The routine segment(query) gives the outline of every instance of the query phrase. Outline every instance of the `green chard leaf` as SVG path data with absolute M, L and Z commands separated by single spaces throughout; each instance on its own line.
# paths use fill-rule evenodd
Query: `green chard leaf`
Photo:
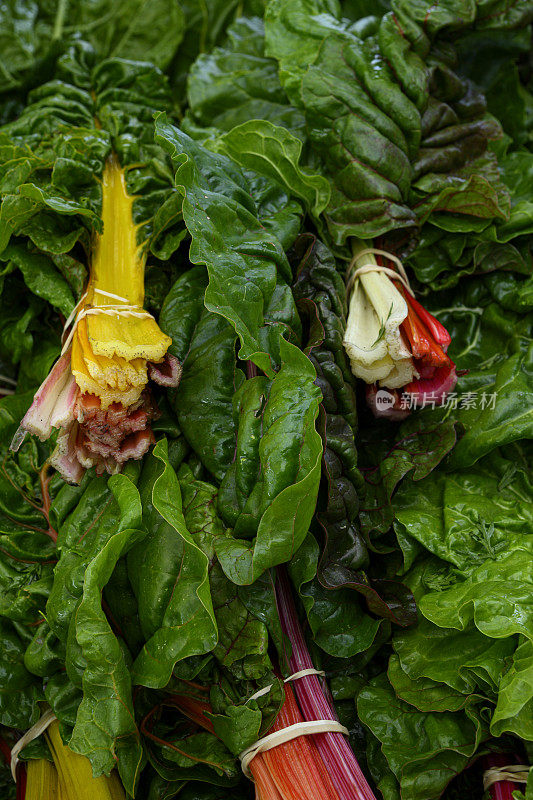
M 433 470 L 455 445 L 457 437 L 454 422 L 449 420 L 434 420 L 429 414 L 425 419 L 417 414 L 402 424 L 392 445 L 382 458 L 379 449 L 376 456 L 376 443 L 372 437 L 362 450 L 365 459 L 371 462 L 362 466 L 362 472 L 365 482 L 361 494 L 361 508 L 359 514 L 363 531 L 370 536 L 376 547 L 379 534 L 386 533 L 393 521 L 395 508 L 391 501 L 396 487 L 409 473 L 415 486 Z
M 201 54 L 192 65 L 187 84 L 188 114 L 193 119 L 185 118 L 185 130 L 193 135 L 193 126 L 201 125 L 210 130 L 227 131 L 251 120 L 268 120 L 277 126 L 283 126 L 300 138 L 304 137 L 305 121 L 300 111 L 289 104 L 279 80 L 277 63 L 272 59 L 265 57 L 264 28 L 263 20 L 258 17 L 241 17 L 228 28 L 227 39 L 222 46 Z
M 489 276 L 482 282 L 473 282 L 452 298 L 441 295 L 432 310 L 451 334 L 450 355 L 459 370 L 465 369 L 469 372 L 460 379 L 456 393 L 451 399 L 446 409 L 427 415 L 434 418 L 445 417 L 458 423 L 463 434 L 447 462 L 447 467 L 455 469 L 468 467 L 493 449 L 524 437 L 532 437 L 533 413 L 531 375 L 532 343 L 528 337 L 529 315 L 524 315 L 529 305 L 523 291 L 527 292 L 527 283 L 507 275 L 508 289 L 514 284 L 515 297 L 524 297 L 524 304 L 514 301 L 512 310 L 500 304 L 500 295 L 505 304 L 505 292 L 500 291 L 501 283 L 496 276 Z M 491 293 L 498 297 L 498 303 L 492 300 Z
M 507 731 L 513 733 L 527 741 L 533 741 L 533 645 L 530 639 L 525 639 L 519 645 L 513 655 L 512 663 L 507 672 L 503 675 L 499 685 L 498 699 L 491 722 L 491 730 L 494 735 L 498 736 Z
M 212 485 L 195 479 L 188 465 L 180 467 L 179 478 L 184 500 L 184 514 L 187 525 L 192 535 L 209 560 L 209 577 L 214 613 L 218 630 L 218 639 L 212 651 L 218 663 L 226 670 L 238 678 L 254 679 L 262 677 L 271 667 L 268 651 L 268 633 L 264 624 L 248 608 L 241 598 L 238 588 L 226 577 L 215 557 L 217 541 L 228 534 L 217 512 L 217 489 Z
M 220 481 L 232 462 L 235 443 L 235 425 L 232 412 L 233 396 L 245 378 L 242 370 L 237 366 L 235 350 L 236 334 L 232 326 L 221 317 L 207 310 L 203 301 L 208 280 L 206 270 L 202 267 L 195 267 L 182 275 L 176 282 L 167 296 L 159 319 L 162 329 L 174 340 L 170 351 L 178 357 L 183 366 L 182 378 L 178 389 L 170 394 L 170 402 L 177 415 L 183 434 L 208 470 Z
M 249 22 L 255 31 L 255 23 L 259 23 L 258 15 L 263 15 L 265 0 L 208 0 L 200 4 L 193 0 L 183 0 L 180 4 L 184 12 L 186 29 L 184 39 L 169 70 L 172 85 L 176 96 L 185 104 L 186 85 L 197 64 L 213 52 L 218 52 L 218 46 L 222 43 L 227 47 L 226 38 L 232 36 L 232 31 L 237 28 L 248 30 Z M 248 39 L 247 31 L 243 36 Z
M 321 440 L 315 428 L 320 392 L 314 384 L 315 372 L 311 363 L 300 350 L 280 339 L 282 366 L 272 381 L 259 376 L 246 381 L 234 397 L 234 418 L 238 423 L 236 447 L 237 456 L 223 479 L 219 499 L 219 509 L 228 524 L 233 527 L 233 536 L 219 541 L 216 550 L 221 566 L 230 579 L 241 585 L 251 583 L 269 567 L 288 561 L 293 556 L 305 537 L 314 511 L 320 478 Z
M 26 643 L 9 620 L 1 616 L 0 621 L 0 634 L 2 638 L 2 650 L 0 658 L 0 724 L 9 727 L 26 730 L 36 723 L 40 716 L 40 710 L 38 702 L 43 699 L 40 682 L 26 668 L 24 664 L 24 652 Z
M 146 534 L 141 521 L 141 505 L 139 493 L 134 484 L 125 474 L 111 477 L 109 483 L 121 515 L 120 523 L 88 564 L 83 581 L 83 592 L 71 624 L 79 649 L 79 657 L 84 665 L 82 679 L 83 697 L 78 709 L 74 729 L 69 744 L 72 750 L 88 757 L 91 761 L 95 774 L 109 773 L 116 763 L 123 783 L 129 793 L 134 794 L 142 763 L 142 748 L 134 717 L 129 666 L 123 647 L 112 630 L 102 606 L 101 596 L 103 588 L 109 580 L 120 557 Z
M 420 711 L 397 696 L 387 677 L 385 673 L 373 679 L 358 693 L 358 715 L 381 743 L 381 750 L 400 785 L 401 796 L 413 800 L 435 800 L 440 797 L 451 778 L 466 768 L 483 740 L 487 738 L 488 732 L 478 712 L 472 708 L 461 711 L 441 710 L 437 713 Z M 418 687 L 419 702 L 423 703 L 427 695 L 435 690 L 431 687 Z M 452 704 L 451 695 L 447 700 Z
M 214 335 L 224 329 L 213 314 L 205 314 L 199 301 L 191 302 L 184 291 L 187 279 L 177 283 L 175 299 L 167 305 L 170 331 L 178 308 L 186 308 L 186 319 L 175 326 L 176 347 L 183 353 L 195 319 L 196 325 L 185 363 L 185 388 L 178 390 L 176 402 L 184 397 L 184 411 L 178 412 L 184 431 L 214 476 L 223 477 L 218 507 L 226 523 L 234 528 L 234 536 L 218 541 L 217 554 L 225 573 L 238 584 L 252 583 L 265 569 L 289 559 L 304 538 L 314 509 L 319 483 L 321 442 L 314 425 L 318 410 L 319 391 L 314 385 L 315 373 L 311 362 L 282 336 L 299 330 L 299 321 L 289 287 L 290 267 L 279 240 L 269 230 L 255 201 L 263 192 L 253 173 L 245 174 L 223 156 L 211 154 L 159 117 L 156 121 L 158 141 L 165 145 L 178 165 L 176 181 L 184 193 L 183 216 L 192 236 L 191 261 L 206 264 L 209 278 L 204 300 L 207 309 L 230 321 L 241 343 L 239 357 L 250 361 L 265 372 L 267 377 L 253 376 L 256 368 L 251 365 L 250 379 L 244 382 L 231 353 L 234 340 L 229 337 L 223 350 L 217 349 L 226 374 L 233 372 L 234 379 L 221 385 L 211 371 Z M 207 424 L 196 446 L 196 433 L 222 392 L 225 406 L 234 390 L 233 412 L 238 458 L 226 443 L 227 422 L 220 426 L 221 408 L 216 412 L 210 425 L 215 428 L 214 451 Z M 197 407 L 198 388 L 202 386 L 204 403 Z M 251 547 L 242 537 L 257 539 Z
M 358 592 L 349 583 L 336 589 L 324 588 L 316 577 L 319 566 L 320 551 L 316 539 L 309 533 L 303 543 L 291 560 L 289 570 L 292 581 L 301 598 L 315 643 L 328 654 L 345 659 L 366 651 L 379 639 L 380 630 L 384 628 L 384 619 L 377 619 L 366 612 Z
M 104 478 L 87 476 L 80 487 L 64 487 L 54 499 L 52 518 L 57 521 L 59 558 L 45 612 L 46 628 L 38 630 L 26 654 L 28 667 L 52 681 L 47 697 L 58 717 L 74 728 L 70 741 L 71 748 L 90 758 L 96 774 L 108 773 L 118 762 L 121 778 L 131 793 L 135 790 L 142 758 L 139 736 L 134 720 L 131 694 L 130 657 L 121 632 L 112 628 L 102 604 L 102 590 L 110 579 L 120 558 L 146 533 L 142 526 L 140 497 L 135 485 L 139 470 L 138 465 L 131 465 L 123 475 L 112 477 L 109 488 Z
M 485 118 L 485 102 L 480 92 L 450 70 L 450 52 L 439 50 L 438 33 L 448 26 L 461 28 L 476 15 L 470 3 L 464 14 L 453 6 L 442 14 L 429 15 L 425 4 L 423 15 L 416 4 L 393 1 L 391 13 L 354 23 L 339 18 L 339 10 L 323 0 L 270 0 L 265 17 L 266 53 L 279 61 L 281 82 L 292 103 L 305 114 L 308 139 L 332 185 L 331 201 L 325 213 L 331 238 L 336 245 L 344 244 L 348 237 L 370 238 L 396 231 L 401 244 L 427 220 L 450 231 L 480 231 L 509 217 L 509 198 L 498 174 L 495 158 L 486 152 L 489 141 L 502 135 L 498 121 Z
M 399 227 L 413 227 L 416 223 L 415 216 L 406 204 L 411 172 L 406 135 L 414 142 L 420 137 L 420 117 L 416 108 L 395 83 L 375 47 L 366 45 L 347 25 L 330 14 L 326 3 L 303 2 L 293 3 L 277 0 L 269 3 L 265 20 L 267 53 L 279 60 L 281 82 L 294 105 L 302 109 L 307 121 L 309 141 L 323 161 L 332 186 L 331 200 L 326 215 L 331 237 L 336 244 L 342 244 L 350 234 L 369 238 Z M 373 67 L 373 59 L 379 59 L 381 63 Z M 380 109 L 386 93 L 389 98 Z M 378 68 L 383 77 L 377 78 Z
M 184 17 L 180 5 L 170 0 L 157 0 L 151 3 L 139 0 L 110 3 L 106 0 L 88 4 L 75 0 L 49 5 L 38 0 L 27 4 L 9 0 L 2 8 L 0 14 L 1 43 L 2 47 L 0 93 L 30 87 L 50 78 L 57 59 L 78 35 L 93 46 L 100 58 L 119 57 L 150 61 L 163 68 L 170 62 L 183 36 L 184 30 Z
M 405 479 L 395 495 L 394 506 L 397 529 L 402 535 L 412 537 L 440 558 L 453 564 L 463 574 L 468 574 L 474 566 L 490 558 L 496 559 L 512 550 L 528 548 L 531 525 L 531 501 L 533 490 L 527 469 L 528 447 L 511 446 L 493 452 L 469 468 L 452 472 L 436 470 L 419 483 Z
M 307 210 L 315 216 L 319 216 L 328 204 L 330 195 L 329 182 L 321 175 L 303 170 L 299 165 L 302 148 L 302 143 L 286 129 L 267 120 L 251 120 L 236 127 L 215 139 L 209 140 L 206 144 L 210 149 L 227 156 L 244 168 L 250 169 L 265 175 L 283 186 L 292 194 L 302 200 Z
M 163 114 L 156 119 L 156 139 L 169 153 L 177 166 L 176 183 L 184 195 L 183 216 L 192 238 L 190 258 L 193 263 L 206 264 L 209 276 L 205 299 L 206 308 L 230 320 L 241 342 L 240 359 L 249 359 L 271 376 L 273 359 L 279 362 L 279 340 L 283 333 L 299 332 L 299 322 L 287 283 L 290 279 L 290 268 L 280 243 L 275 234 L 263 225 L 249 184 L 243 172 L 225 157 L 211 153 L 167 122 Z
M 131 551 L 128 558 L 128 572 L 138 603 L 141 628 L 146 641 L 132 668 L 133 682 L 160 689 L 167 684 L 177 661 L 190 656 L 206 653 L 217 644 L 217 630 L 212 605 L 208 573 L 209 561 L 190 530 L 183 513 L 179 480 L 169 462 L 166 442 L 161 440 L 144 466 L 139 483 L 139 490 L 143 507 L 143 523 L 149 534 L 139 545 Z

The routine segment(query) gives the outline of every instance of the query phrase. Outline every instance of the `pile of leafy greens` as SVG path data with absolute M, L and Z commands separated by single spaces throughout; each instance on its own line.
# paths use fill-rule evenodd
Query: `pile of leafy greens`
M 531 453 L 533 426 L 532 273 L 533 81 L 529 60 L 531 3 L 405 0 L 270 0 L 128 3 L 8 0 L 0 10 L 0 634 L 0 737 L 10 745 L 41 716 L 44 701 L 54 710 L 70 748 L 89 757 L 96 775 L 117 767 L 128 797 L 197 800 L 252 797 L 254 787 L 242 774 L 237 755 L 268 730 L 284 698 L 276 673 L 286 651 L 275 602 L 276 567 L 286 564 L 315 666 L 326 671 L 335 703 L 361 765 L 383 800 L 483 797 L 480 760 L 490 752 L 504 752 L 512 763 L 529 763 L 533 746 L 533 567 Z M 140 244 L 147 248 L 146 306 L 157 318 L 184 370 L 179 388 L 158 393 L 157 443 L 149 455 L 110 478 L 87 473 L 79 486 L 65 485 L 46 465 L 53 443 L 28 439 L 16 455 L 8 444 L 60 350 L 62 327 L 85 288 L 92 234 L 101 230 L 101 173 L 112 152 L 124 167 Z M 400 424 L 371 418 L 342 346 L 347 307 L 344 275 L 352 237 L 372 239 L 403 256 L 418 295 L 452 335 L 449 353 L 461 375 L 456 391 L 443 407 L 416 411 Z M 208 726 L 190 714 L 191 702 L 208 708 Z M 40 741 L 25 749 L 23 759 L 44 754 Z

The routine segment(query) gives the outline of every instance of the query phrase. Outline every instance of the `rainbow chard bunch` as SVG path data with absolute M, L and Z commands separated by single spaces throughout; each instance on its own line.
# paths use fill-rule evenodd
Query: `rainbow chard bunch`
M 348 740 L 348 729 L 340 724 L 323 672 L 315 669 L 300 626 L 289 580 L 282 569 L 275 574 L 275 590 L 269 582 L 262 582 L 258 593 L 245 594 L 245 602 L 260 613 L 268 608 L 269 626 L 278 649 L 279 666 L 252 680 L 244 638 L 237 641 L 238 657 L 233 663 L 221 647 L 215 653 L 216 659 L 209 668 L 204 666 L 195 679 L 174 681 L 172 693 L 165 693 L 146 713 L 141 726 L 150 754 L 150 760 L 160 774 L 169 774 L 176 783 L 184 767 L 195 772 L 198 780 L 212 780 L 222 786 L 233 786 L 243 775 L 254 783 L 256 800 L 376 800 L 357 762 Z M 249 613 L 246 626 L 263 627 L 253 613 Z M 262 657 L 263 665 L 269 666 L 266 652 Z M 239 604 L 233 601 L 234 613 Z
M 403 265 L 395 256 L 379 249 L 367 248 L 363 242 L 353 241 L 352 246 L 354 255 L 349 272 L 348 288 L 350 292 L 349 310 L 344 339 L 344 346 L 349 357 L 353 374 L 367 382 L 367 401 L 375 415 L 399 419 L 407 415 L 410 409 L 430 404 L 434 407 L 443 403 L 448 392 L 452 391 L 457 381 L 456 367 L 446 353 L 451 338 L 444 326 L 417 301 L 411 288 Z M 381 386 L 388 391 L 378 396 Z M 385 397 L 389 403 L 378 402 Z
M 166 352 L 172 340 L 161 331 L 151 313 L 144 308 L 146 267 L 150 252 L 165 259 L 184 235 L 179 226 L 178 202 L 161 153 L 153 146 L 153 128 L 143 120 L 152 114 L 151 102 L 159 106 L 168 102 L 165 80 L 153 66 L 111 60 L 91 69 L 91 49 L 80 43 L 59 60 L 62 98 L 56 100 L 57 80 L 39 88 L 19 119 L 3 127 L 0 135 L 6 157 L 2 166 L 0 232 L 1 258 L 18 265 L 27 284 L 38 294 L 56 304 L 64 319 L 60 356 L 38 390 L 11 445 L 17 451 L 27 432 L 43 441 L 58 436 L 50 462 L 68 482 L 79 483 L 85 469 L 95 466 L 98 472 L 118 473 L 126 461 L 142 457 L 154 440 L 150 425 L 159 412 L 148 386 L 150 380 L 165 387 L 178 385 L 181 370 L 178 361 Z M 139 103 L 139 118 L 129 117 L 120 109 L 124 99 Z M 118 80 L 122 85 L 118 101 L 109 87 Z M 72 297 L 73 272 L 79 300 Z M 16 169 L 23 155 L 25 170 Z M 151 88 L 150 101 L 146 96 L 146 84 Z M 174 227 L 167 240 L 165 227 Z
M 149 424 L 158 413 L 148 388 L 149 379 L 163 386 L 175 387 L 179 383 L 181 368 L 176 358 L 166 354 L 172 339 L 162 333 L 152 315 L 143 309 L 145 253 L 137 244 L 132 212 L 133 199 L 127 193 L 124 171 L 112 155 L 105 164 L 102 180 L 102 210 L 103 232 L 95 234 L 91 247 L 90 279 L 82 296 L 65 325 L 65 338 L 62 354 L 39 389 L 13 440 L 12 449 L 17 450 L 27 432 L 47 441 L 55 428 L 60 432 L 50 462 L 68 482 L 79 483 L 85 469 L 95 466 L 98 472 L 116 473 L 127 460 L 141 458 L 155 441 Z

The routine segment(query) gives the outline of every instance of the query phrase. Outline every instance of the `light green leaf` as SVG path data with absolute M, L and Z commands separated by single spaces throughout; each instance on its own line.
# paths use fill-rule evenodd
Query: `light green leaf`
M 328 204 L 330 196 L 330 187 L 328 181 L 321 175 L 306 171 L 299 166 L 302 148 L 302 142 L 284 128 L 267 120 L 251 120 L 238 126 L 216 138 L 207 142 L 209 149 L 227 155 L 243 167 L 266 175 L 284 186 L 288 192 L 303 200 L 307 209 L 317 217 L 322 213 Z

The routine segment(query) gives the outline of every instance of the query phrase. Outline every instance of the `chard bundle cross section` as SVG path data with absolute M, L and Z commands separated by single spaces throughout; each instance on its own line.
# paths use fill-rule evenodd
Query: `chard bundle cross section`
M 353 256 L 349 273 L 348 287 L 350 291 L 349 310 L 343 344 L 350 360 L 352 372 L 368 384 L 367 399 L 375 413 L 381 414 L 376 402 L 378 387 L 387 388 L 394 402 L 384 410 L 387 416 L 404 416 L 407 408 L 425 405 L 428 401 L 437 406 L 443 403 L 448 392 L 452 391 L 457 381 L 455 366 L 446 352 L 452 338 L 444 326 L 417 301 L 410 286 L 402 264 L 396 257 L 381 250 L 369 247 L 362 240 L 352 240 Z M 400 400 L 401 394 L 409 396 L 409 404 L 403 407 Z M 384 261 L 395 265 L 397 269 L 382 265 Z
M 177 360 L 166 352 L 172 339 L 161 331 L 153 316 L 143 308 L 146 251 L 137 241 L 137 229 L 132 216 L 133 197 L 127 193 L 124 170 L 112 155 L 106 163 L 102 180 L 102 211 L 103 233 L 94 235 L 91 251 L 90 276 L 86 289 L 66 324 L 62 354 L 39 389 L 12 443 L 12 449 L 18 449 L 27 431 L 45 441 L 57 430 L 57 445 L 49 461 L 68 482 L 79 482 L 85 469 L 95 466 L 98 472 L 117 473 L 127 460 L 142 458 L 154 440 L 149 423 L 159 414 L 147 386 L 150 379 L 164 386 L 177 386 L 182 370 Z

